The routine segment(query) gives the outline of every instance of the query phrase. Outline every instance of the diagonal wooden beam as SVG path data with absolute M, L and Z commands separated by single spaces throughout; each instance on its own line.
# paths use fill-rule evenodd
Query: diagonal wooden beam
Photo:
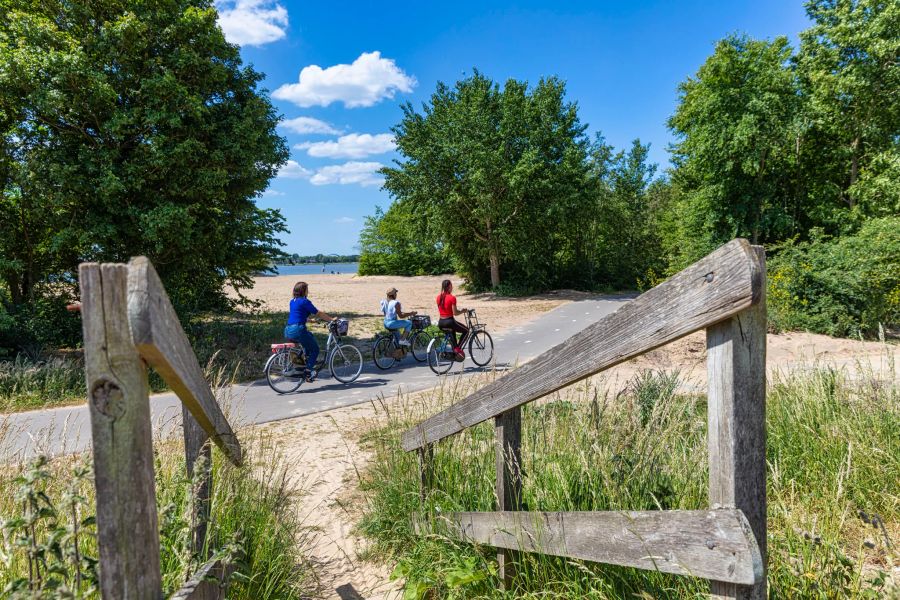
M 424 421 L 402 435 L 402 447 L 411 451 L 444 438 L 608 368 L 689 334 L 724 320 L 755 304 L 763 297 L 765 276 L 756 254 L 745 239 L 735 239 L 619 309 L 514 371 L 477 391 L 458 403 Z
M 220 408 L 155 269 L 146 257 L 132 258 L 128 266 L 128 315 L 133 342 L 142 358 L 158 372 L 191 413 L 198 424 L 221 449 L 233 464 L 240 465 L 242 461 L 241 445 Z
M 765 573 L 757 542 L 742 511 L 734 509 L 715 510 L 560 512 L 468 512 L 448 513 L 445 518 L 451 533 L 463 539 L 496 547 L 573 558 L 747 585 L 758 583 Z M 419 522 L 417 530 L 432 526 Z

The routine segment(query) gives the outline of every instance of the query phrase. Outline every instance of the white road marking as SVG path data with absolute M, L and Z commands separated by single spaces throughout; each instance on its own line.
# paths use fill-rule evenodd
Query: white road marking
M 527 340 L 523 343 L 528 344 L 532 342 L 533 341 L 529 340 Z
M 557 328 L 553 330 L 556 332 L 559 332 L 560 330 L 561 329 Z

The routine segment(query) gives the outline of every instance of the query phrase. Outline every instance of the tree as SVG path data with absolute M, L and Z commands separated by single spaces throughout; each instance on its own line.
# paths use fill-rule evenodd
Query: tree
M 73 282 L 78 262 L 88 260 L 123 261 L 136 254 L 149 255 L 180 308 L 201 309 L 224 304 L 223 284 L 248 288 L 252 273 L 266 269 L 281 253 L 276 235 L 286 229 L 279 211 L 259 209 L 254 201 L 289 156 L 285 141 L 274 132 L 278 118 L 267 96 L 256 89 L 263 75 L 242 65 L 237 46 L 227 43 L 216 23 L 217 14 L 210 0 L 0 0 L 0 178 L 3 218 L 0 227 L 0 280 L 9 288 L 14 304 L 32 299 L 40 285 Z
M 501 269 L 538 288 L 551 278 L 558 252 L 564 246 L 560 228 L 578 214 L 586 199 L 587 145 L 575 104 L 565 101 L 565 85 L 556 78 L 543 79 L 532 89 L 524 82 L 509 80 L 501 87 L 476 71 L 474 75 L 458 82 L 452 88 L 440 82 L 420 115 L 411 104 L 404 105 L 402 122 L 393 129 L 402 158 L 394 168 L 384 168 L 385 188 L 413 211 L 420 212 L 437 221 L 443 240 L 476 287 L 501 284 Z
M 896 176 L 900 169 L 900 65 L 900 4 L 894 0 L 811 0 L 805 5 L 813 26 L 800 34 L 801 46 L 796 60 L 803 94 L 807 105 L 809 151 L 805 153 L 810 186 L 818 201 L 835 209 L 843 206 L 852 210 L 859 208 L 866 216 L 896 214 L 900 195 L 900 183 Z M 841 215 L 835 221 L 846 220 Z
M 408 203 L 398 201 L 393 204 L 386 213 L 378 206 L 373 216 L 366 217 L 364 226 L 360 234 L 360 247 L 361 251 L 359 270 L 360 275 L 431 275 L 447 273 L 454 271 L 452 259 L 428 219 L 423 215 L 409 209 Z
M 731 36 L 719 42 L 714 53 L 701 67 L 696 75 L 679 86 L 680 102 L 668 125 L 679 139 L 673 146 L 674 180 L 690 196 L 686 218 L 693 220 L 693 228 L 700 235 L 687 246 L 690 261 L 734 237 L 749 237 L 755 244 L 777 239 L 793 229 L 797 205 L 792 185 L 797 141 L 797 119 L 799 103 L 794 74 L 790 67 L 791 49 L 786 38 L 780 37 L 771 42 L 752 40 L 744 36 Z

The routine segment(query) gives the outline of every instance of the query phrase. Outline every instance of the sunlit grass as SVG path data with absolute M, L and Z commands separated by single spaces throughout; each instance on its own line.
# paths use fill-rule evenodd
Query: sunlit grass
M 769 587 L 771 597 L 874 598 L 888 594 L 885 582 L 896 563 L 900 521 L 900 395 L 897 384 L 868 375 L 852 379 L 844 372 L 825 368 L 769 378 L 767 417 Z M 411 597 L 423 597 L 426 592 L 453 598 L 512 597 L 557 598 L 702 598 L 709 589 L 702 580 L 531 554 L 518 555 L 514 591 L 499 592 L 494 551 L 459 542 L 441 534 L 440 515 L 448 511 L 494 511 L 494 447 L 492 424 L 484 423 L 435 445 L 434 490 L 424 506 L 420 503 L 417 454 L 404 452 L 398 443 L 401 432 L 468 393 L 467 384 L 456 383 L 425 395 L 401 398 L 363 439 L 376 453 L 362 484 L 371 496 L 360 530 L 373 541 L 373 554 L 397 564 L 396 575 L 405 579 Z M 523 409 L 522 467 L 524 474 L 523 499 L 527 510 L 699 509 L 707 507 L 706 396 L 679 393 L 677 374 L 641 373 L 619 395 L 609 395 L 600 381 L 579 384 Z M 409 521 L 416 512 L 431 515 L 435 528 L 431 536 L 416 536 Z

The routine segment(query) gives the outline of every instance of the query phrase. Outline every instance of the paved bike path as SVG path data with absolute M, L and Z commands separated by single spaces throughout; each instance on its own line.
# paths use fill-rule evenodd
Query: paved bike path
M 412 392 L 436 386 L 438 379 L 425 363 L 418 363 L 409 355 L 398 365 L 387 371 L 378 370 L 372 363 L 370 354 L 364 354 L 364 369 L 358 380 L 349 385 L 342 384 L 331 377 L 325 377 L 311 384 L 304 384 L 296 393 L 280 395 L 271 390 L 264 380 L 232 385 L 233 396 L 237 401 L 230 419 L 239 423 L 263 423 L 301 416 L 369 401 L 381 395 L 389 398 L 400 392 Z M 604 316 L 614 311 L 632 297 L 622 295 L 569 302 L 518 326 L 499 332 L 491 332 L 495 344 L 494 364 L 501 368 L 524 362 L 555 346 Z M 15 456 L 31 456 L 41 453 L 56 455 L 81 451 L 90 445 L 90 428 L 88 411 L 85 405 L 72 406 L 4 415 L 0 415 L 0 461 Z M 181 410 L 180 402 L 172 392 L 152 396 L 150 400 L 152 415 L 156 429 L 166 436 L 180 420 Z M 468 360 L 456 365 L 445 377 L 464 376 L 481 370 Z

